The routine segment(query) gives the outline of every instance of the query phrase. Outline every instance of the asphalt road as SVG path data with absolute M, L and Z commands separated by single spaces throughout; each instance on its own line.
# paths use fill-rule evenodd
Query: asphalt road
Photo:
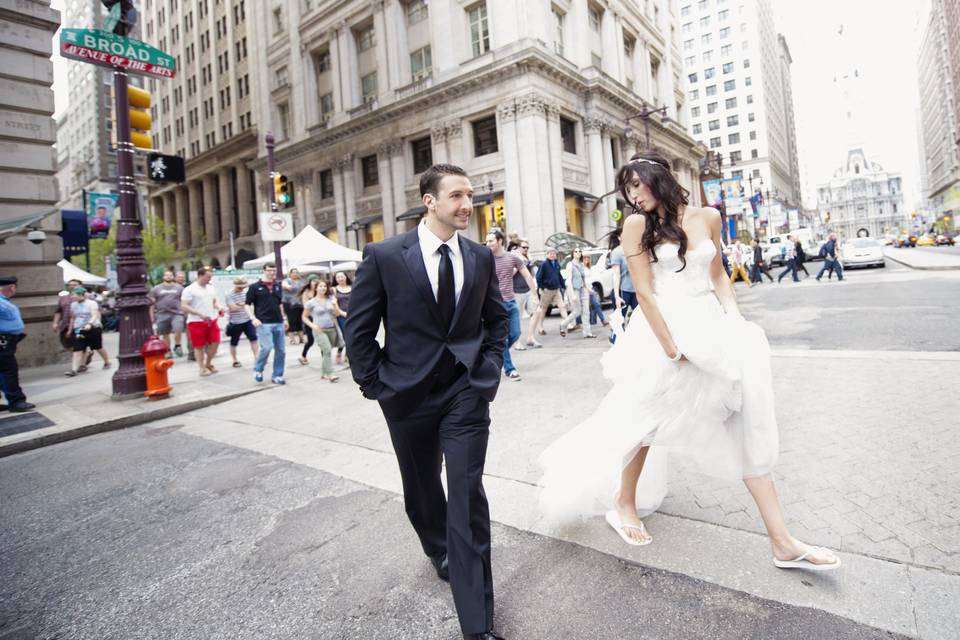
M 153 429 L 144 427 L 86 438 L 0 460 L 0 567 L 0 639 L 225 639 L 312 638 L 333 640 L 458 638 L 459 634 L 448 587 L 434 576 L 405 520 L 399 497 L 289 462 L 182 434 L 177 426 Z M 498 628 L 511 640 L 548 638 L 621 639 L 863 638 L 896 637 L 820 611 L 771 602 L 672 573 L 635 566 L 596 551 L 497 525 L 494 530 Z

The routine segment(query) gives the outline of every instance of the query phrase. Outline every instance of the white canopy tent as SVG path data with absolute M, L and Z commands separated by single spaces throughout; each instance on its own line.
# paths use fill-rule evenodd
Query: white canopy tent
M 290 268 L 301 267 L 308 265 L 325 265 L 332 268 L 336 263 L 357 262 L 362 261 L 362 255 L 360 251 L 337 244 L 319 232 L 313 226 L 307 225 L 295 238 L 281 247 L 281 254 L 284 272 L 288 272 Z M 259 268 L 268 263 L 275 261 L 275 256 L 273 252 L 258 258 L 244 262 L 243 268 L 248 269 Z
M 89 286 L 106 286 L 108 282 L 106 278 L 89 273 L 71 263 L 65 259 L 58 262 L 63 274 L 63 282 L 65 283 L 71 280 L 78 280 L 83 284 Z

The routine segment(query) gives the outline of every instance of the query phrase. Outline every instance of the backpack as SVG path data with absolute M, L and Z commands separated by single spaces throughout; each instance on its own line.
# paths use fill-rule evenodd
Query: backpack
M 822 245 L 819 252 L 819 256 L 821 259 L 825 259 L 827 255 L 827 251 L 825 243 L 824 245 Z

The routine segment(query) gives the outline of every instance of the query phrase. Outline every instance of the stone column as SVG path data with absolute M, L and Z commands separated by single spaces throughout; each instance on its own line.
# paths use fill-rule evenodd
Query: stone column
M 407 54 L 409 47 L 407 39 L 406 20 L 404 9 L 399 0 L 387 0 L 385 8 L 386 35 L 390 50 L 396 54 L 390 57 L 390 87 L 395 88 L 403 86 L 410 82 L 409 56 Z
M 239 237 L 249 236 L 254 233 L 256 228 L 255 219 L 255 211 L 251 201 L 250 176 L 249 170 L 243 162 L 239 162 L 233 166 L 236 172 L 237 188 L 237 200 L 239 231 Z
M 602 134 L 607 124 L 600 116 L 593 114 L 586 117 L 583 122 L 587 140 L 589 162 L 590 188 L 592 195 L 599 196 L 606 192 L 604 163 L 603 140 Z M 596 218 L 605 211 L 605 207 L 599 206 L 594 215 L 584 215 L 584 234 L 588 237 L 597 237 L 599 226 Z
M 178 250 L 184 250 L 189 248 L 191 235 L 190 233 L 189 214 L 187 202 L 187 186 L 178 186 L 173 191 L 173 196 L 175 204 L 176 236 L 176 245 Z
M 405 157 L 403 151 L 403 144 L 401 140 L 400 143 L 390 149 L 390 166 L 392 177 L 393 196 L 395 211 L 395 216 L 390 220 L 384 219 L 384 227 L 385 237 L 396 235 L 397 231 L 397 225 L 396 216 L 405 212 L 407 208 L 407 202 L 405 188 L 405 181 L 408 174 L 405 170 L 404 163 Z
M 445 125 L 441 123 L 433 126 L 431 129 L 431 135 L 433 163 L 444 163 L 448 162 L 448 158 L 446 146 L 446 142 L 447 130 Z
M 187 183 L 189 205 L 190 237 L 190 243 L 185 246 L 196 248 L 202 244 L 204 234 L 202 205 L 201 182 L 198 180 L 194 180 Z
M 344 110 L 347 111 L 361 104 L 361 88 L 358 67 L 356 44 L 352 30 L 346 22 L 341 22 L 338 26 L 338 41 L 340 49 L 341 62 L 340 77 L 342 84 Z
M 521 211 L 512 211 L 507 218 L 510 231 L 515 231 L 526 237 L 536 246 L 541 246 L 546 237 L 544 230 L 544 217 L 551 218 L 552 197 L 550 187 L 550 167 L 548 149 L 543 145 L 547 139 L 546 116 L 546 104 L 542 97 L 535 93 L 530 93 L 516 100 L 516 144 L 520 164 L 521 190 L 523 206 Z
M 384 237 L 390 237 L 395 235 L 396 221 L 396 216 L 403 212 L 403 203 L 396 200 L 396 190 L 393 186 L 394 175 L 391 168 L 392 158 L 402 150 L 402 139 L 393 139 L 382 143 L 378 148 L 378 168 L 382 198 L 382 220 L 384 228 Z
M 463 166 L 465 162 L 463 147 L 462 124 L 460 118 L 446 122 L 445 131 L 447 152 L 447 161 L 459 166 Z
M 600 195 L 612 189 L 614 183 L 616 170 L 614 166 L 612 145 L 613 139 L 609 127 L 602 133 L 604 180 L 602 190 L 593 195 Z M 601 206 L 597 208 L 597 238 L 607 232 L 613 223 L 608 215 L 617 208 L 616 196 L 612 195 L 606 198 Z
M 634 71 L 638 86 L 638 93 L 646 100 L 652 102 L 653 90 L 652 85 L 650 65 L 650 57 L 648 45 L 645 41 L 638 41 L 634 55 Z
M 234 226 L 234 209 L 232 175 L 230 167 L 220 169 L 218 173 L 220 213 L 220 236 L 224 241 L 228 241 L 231 232 L 236 233 Z
M 334 78 L 332 92 L 334 113 L 346 111 L 341 79 L 345 72 L 341 68 L 343 57 L 340 53 L 340 44 L 338 27 L 334 26 L 329 29 L 328 34 L 328 47 L 330 56 L 331 68 L 331 72 Z M 317 111 L 319 115 L 319 107 Z
M 519 224 L 522 218 L 524 207 L 529 206 L 525 199 L 521 170 L 521 158 L 518 140 L 517 105 L 515 101 L 511 99 L 500 104 L 497 109 L 497 116 L 501 147 L 500 148 L 504 164 L 504 203 L 508 229 L 520 231 Z
M 550 226 L 546 221 L 548 217 L 545 212 L 545 239 L 553 233 L 566 231 L 566 216 L 562 164 L 562 143 L 559 114 L 559 105 L 552 101 L 547 108 L 547 136 L 549 153 L 550 185 L 552 193 L 553 209 L 549 218 L 553 222 Z
M 394 58 L 400 55 L 406 55 L 406 52 L 400 51 L 394 48 L 394 41 L 388 37 L 384 6 L 384 0 L 371 0 L 371 6 L 373 10 L 374 29 L 376 42 L 376 53 L 378 73 L 378 95 L 383 95 L 395 87 L 392 81 L 391 64 L 388 58 L 388 51 L 393 52 Z
M 354 221 L 356 217 L 356 202 L 354 180 L 354 159 L 353 154 L 346 154 L 335 161 L 335 176 L 340 184 L 335 187 L 337 219 L 337 231 L 339 243 L 345 246 L 355 247 L 355 234 L 347 231 L 347 225 Z
M 622 32 L 619 39 L 617 37 L 618 26 L 617 21 L 617 17 L 611 8 L 607 8 L 603 13 L 601 18 L 602 66 L 603 71 L 613 78 L 620 80 L 618 61 L 622 51 Z
M 623 159 L 624 164 L 634 155 L 636 154 L 639 149 L 643 148 L 643 144 L 636 135 L 632 135 L 626 138 L 624 146 L 625 157 Z
M 203 194 L 203 211 L 204 227 L 208 244 L 213 244 L 219 242 L 220 238 L 219 233 L 219 222 L 218 218 L 220 214 L 216 198 L 216 186 L 214 176 L 210 174 L 202 176 Z

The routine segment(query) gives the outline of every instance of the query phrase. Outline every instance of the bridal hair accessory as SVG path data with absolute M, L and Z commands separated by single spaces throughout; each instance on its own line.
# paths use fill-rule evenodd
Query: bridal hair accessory
M 647 163 L 652 164 L 659 167 L 664 168 L 662 164 L 658 162 L 644 158 L 636 158 L 631 162 L 636 162 Z

